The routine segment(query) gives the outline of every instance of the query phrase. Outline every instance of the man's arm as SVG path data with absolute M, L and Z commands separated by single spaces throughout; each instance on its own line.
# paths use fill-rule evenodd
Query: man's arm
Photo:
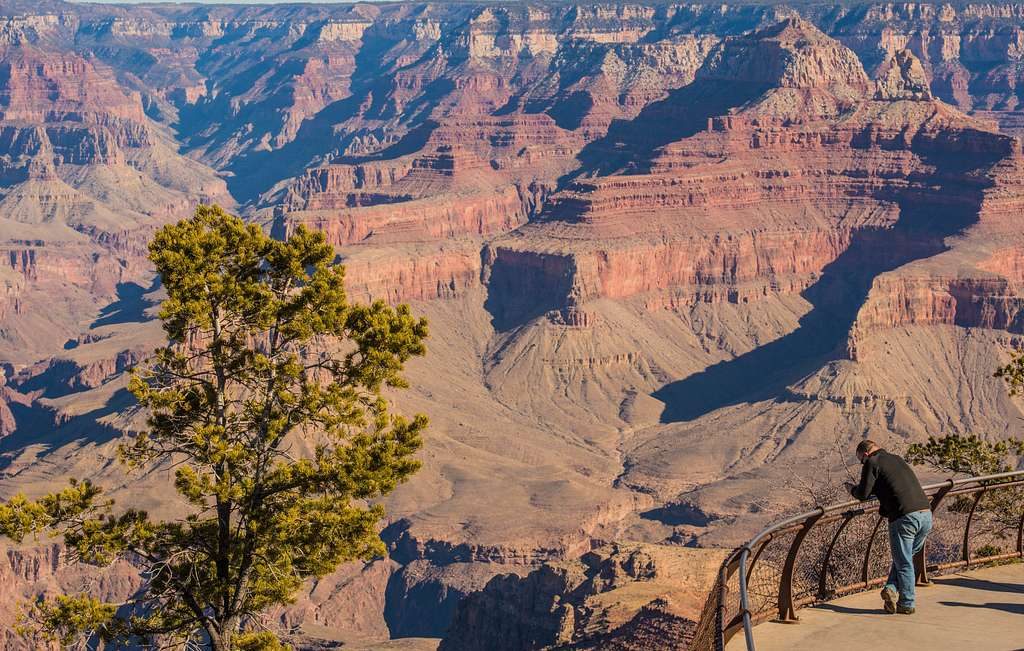
M 863 464 L 861 477 L 859 485 L 851 489 L 851 495 L 859 500 L 866 500 L 871 496 L 878 473 L 878 465 L 870 458 Z

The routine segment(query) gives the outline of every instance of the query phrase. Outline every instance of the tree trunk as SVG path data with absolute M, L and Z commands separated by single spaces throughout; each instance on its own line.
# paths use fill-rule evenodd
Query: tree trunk
M 233 636 L 232 631 L 227 631 L 211 637 L 211 643 L 212 651 L 231 651 L 231 640 Z
M 219 494 L 216 498 L 216 510 L 218 518 L 218 545 L 215 560 L 217 574 L 222 592 L 219 605 L 223 613 L 228 613 L 231 605 L 230 572 L 231 500 L 223 501 Z M 214 305 L 211 316 L 213 331 L 212 347 L 214 351 L 213 364 L 216 377 L 216 397 L 217 423 L 226 435 L 227 431 L 226 396 L 227 380 L 222 358 L 223 350 L 221 314 L 219 307 Z M 227 465 L 223 461 L 213 468 L 219 484 L 229 479 Z M 221 634 L 230 638 L 230 630 Z M 227 646 L 216 651 L 229 651 Z

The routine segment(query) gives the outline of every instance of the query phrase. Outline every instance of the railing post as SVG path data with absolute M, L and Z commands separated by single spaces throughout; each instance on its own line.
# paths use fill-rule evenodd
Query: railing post
M 1017 551 L 1020 556 L 1024 559 L 1024 513 L 1022 513 L 1019 524 L 1018 528 L 1017 543 Z
M 773 536 L 769 535 L 763 541 L 751 560 L 745 571 L 746 577 L 746 586 L 749 590 L 749 583 L 755 567 L 764 550 L 772 540 Z
M 726 613 L 728 594 L 727 578 L 722 585 L 719 594 L 719 602 L 716 617 L 716 638 L 715 651 L 724 651 L 724 647 L 726 642 Z
M 834 548 L 838 540 L 849 523 L 861 513 L 848 513 L 844 515 L 844 519 L 837 530 L 829 544 L 823 559 L 819 580 L 818 593 L 819 598 L 825 599 L 826 595 L 828 571 Z
M 748 586 L 749 578 L 746 574 L 746 564 L 749 553 L 749 546 L 743 548 L 740 554 L 738 569 L 739 574 L 740 602 L 740 612 L 741 624 L 744 630 L 745 641 L 748 651 L 755 651 L 754 642 L 752 632 L 752 619 L 750 608 Z M 767 541 L 762 545 L 761 550 L 767 545 Z M 756 562 L 755 558 L 750 567 Z
M 793 575 L 797 555 L 802 542 L 814 525 L 824 515 L 824 509 L 819 507 L 818 513 L 807 518 L 795 537 L 787 555 L 781 576 L 778 601 L 778 622 L 792 623 L 798 621 L 795 611 L 795 602 L 793 592 Z
M 954 480 L 948 479 L 946 484 L 937 490 L 931 499 L 930 510 L 934 512 L 945 497 L 954 486 Z
M 970 534 L 971 526 L 974 514 L 981 499 L 987 489 L 982 489 L 977 493 L 969 513 L 965 528 L 962 549 L 962 558 L 965 564 L 965 568 L 969 567 L 971 562 L 970 545 Z
M 851 501 L 817 509 L 779 521 L 755 536 L 744 546 L 734 550 L 734 554 L 720 568 L 721 585 L 707 602 L 698 625 L 695 649 L 723 651 L 729 639 L 742 627 L 745 632 L 747 651 L 754 651 L 752 625 L 761 618 L 754 617 L 747 588 L 756 565 L 771 540 L 796 531 L 785 561 L 777 595 L 779 620 L 785 622 L 797 622 L 794 577 L 797 557 L 807 535 L 827 513 L 839 513 L 840 509 L 856 509 L 856 502 Z M 957 494 L 967 495 L 977 492 L 965 526 L 962 564 L 967 565 L 971 562 L 970 538 L 974 515 L 985 492 L 992 489 L 1024 485 L 1024 469 L 1002 473 L 944 482 L 927 486 L 927 491 L 932 492 L 930 508 L 934 513 L 944 498 L 958 487 Z M 844 520 L 833 535 L 825 555 L 818 585 L 819 594 L 826 596 L 829 566 L 839 540 L 852 518 L 876 511 L 862 508 L 853 512 L 844 512 L 838 517 Z M 861 583 L 865 589 L 869 584 L 873 546 L 883 519 L 879 517 L 868 541 L 861 571 Z M 739 571 L 740 611 L 731 619 L 728 611 L 729 577 Z M 927 555 L 923 549 L 914 559 L 918 577 L 927 582 Z M 1024 512 L 1017 526 L 1017 553 L 1024 559 Z M 842 586 L 841 592 L 857 588 L 856 582 Z M 991 484 L 994 480 L 1012 479 L 1004 484 Z M 946 563 L 943 568 L 957 566 L 961 563 Z M 997 558 L 1003 559 L 1011 555 L 1004 554 Z
M 722 586 L 720 594 L 719 627 L 720 632 L 719 639 L 718 651 L 724 651 L 726 645 L 742 624 L 743 605 L 740 603 L 740 611 L 734 618 L 728 619 L 727 602 L 729 595 L 729 582 L 738 569 L 740 573 L 738 581 L 742 581 L 742 572 L 743 554 L 742 551 L 737 560 L 735 557 L 723 570 Z M 740 590 L 740 600 L 742 603 L 743 586 L 737 586 Z
M 921 550 L 915 555 L 913 560 L 915 569 L 916 580 L 916 584 L 920 586 L 927 586 L 932 584 L 928 576 L 927 563 L 927 550 L 928 542 L 926 538 L 925 543 Z M 951 478 L 944 487 L 939 488 L 931 498 L 930 509 L 933 515 L 942 501 L 955 484 Z
M 913 563 L 915 571 L 915 584 L 920 587 L 932 585 L 927 572 L 926 554 L 927 538 L 921 550 L 913 556 Z
M 867 587 L 870 567 L 870 560 L 873 548 L 874 542 L 877 536 L 877 533 L 881 524 L 885 518 L 880 515 L 873 530 L 867 545 L 862 566 L 861 580 L 865 587 Z

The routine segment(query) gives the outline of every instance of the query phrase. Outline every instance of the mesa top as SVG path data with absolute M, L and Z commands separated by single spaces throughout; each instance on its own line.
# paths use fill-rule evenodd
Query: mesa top
M 864 500 L 873 495 L 878 498 L 880 505 L 879 512 L 891 522 L 909 513 L 930 509 L 930 502 L 914 472 L 902 457 L 878 449 L 863 462 L 860 484 L 850 492 L 857 499 Z

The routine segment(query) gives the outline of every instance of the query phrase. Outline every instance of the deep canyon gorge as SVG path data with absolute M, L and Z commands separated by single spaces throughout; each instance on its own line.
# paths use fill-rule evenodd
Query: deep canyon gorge
M 867 435 L 896 449 L 941 433 L 972 433 L 996 440 L 1017 433 L 1024 406 L 991 374 L 1024 340 L 1024 109 L 1024 3 L 599 4 L 482 2 L 248 6 L 96 5 L 17 1 L 0 3 L 0 492 L 39 494 L 70 477 L 94 479 L 121 503 L 173 514 L 167 467 L 129 474 L 115 462 L 118 437 L 143 426 L 126 389 L 126 371 L 163 341 L 156 314 L 163 292 L 145 255 L 156 228 L 189 215 L 196 204 L 216 202 L 282 238 L 303 225 L 323 231 L 345 264 L 351 297 L 409 303 L 430 320 L 429 354 L 408 366 L 412 387 L 398 408 L 431 416 L 421 472 L 387 499 L 386 558 L 349 566 L 315 583 L 268 621 L 304 649 L 331 639 L 354 649 L 659 649 L 689 636 L 722 551 L 803 500 L 802 485 L 845 470 L 854 444 Z M 40 540 L 20 546 L 0 542 L 0 624 L 12 622 L 18 600 L 60 588 L 122 599 L 139 585 L 130 564 L 96 571 L 67 562 L 60 544 Z M 29 648 L 4 625 L 0 646 Z

